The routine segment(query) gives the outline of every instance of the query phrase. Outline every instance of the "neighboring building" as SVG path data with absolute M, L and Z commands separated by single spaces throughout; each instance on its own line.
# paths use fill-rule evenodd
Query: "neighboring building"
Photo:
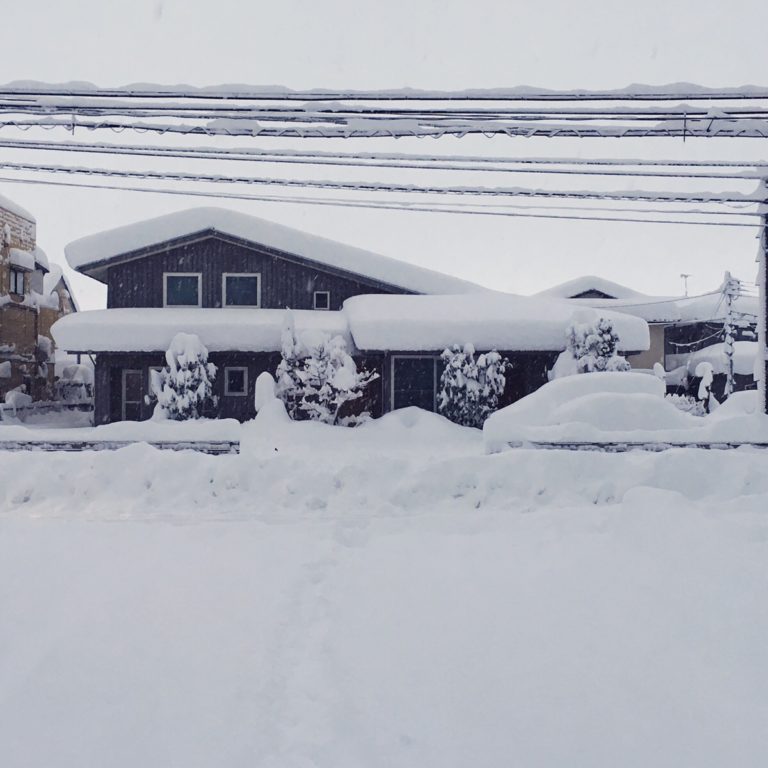
M 696 392 L 699 379 L 694 375 L 697 364 L 704 361 L 712 363 L 715 375 L 714 392 L 720 397 L 725 384 L 725 359 L 723 354 L 724 324 L 726 317 L 726 305 L 721 287 L 699 296 L 668 297 L 650 296 L 596 276 L 584 276 L 556 286 L 535 295 L 544 297 L 568 299 L 598 309 L 605 308 L 643 318 L 649 323 L 650 347 L 648 351 L 627 357 L 634 369 L 650 369 L 658 362 L 664 365 L 670 390 Z M 736 367 L 736 390 L 756 387 L 753 375 L 753 359 L 757 352 L 757 327 L 758 299 L 748 296 L 740 296 L 734 300 L 733 308 L 736 324 L 734 337 L 737 344 Z
M 108 285 L 107 309 L 77 314 L 59 321 L 52 330 L 59 345 L 70 352 L 95 356 L 96 423 L 149 418 L 153 409 L 149 384 L 150 370 L 164 366 L 164 354 L 176 332 L 197 333 L 218 369 L 216 416 L 248 419 L 254 415 L 253 390 L 257 374 L 277 368 L 286 307 L 292 309 L 298 335 L 310 330 L 342 335 L 356 359 L 381 375 L 369 388 L 366 406 L 375 415 L 411 404 L 434 410 L 443 348 L 455 344 L 472 343 L 478 351 L 499 350 L 512 360 L 504 405 L 534 390 L 547 380 L 546 374 L 565 345 L 565 330 L 574 312 L 570 304 L 495 293 L 471 283 L 239 213 L 215 208 L 193 209 L 88 237 L 70 244 L 65 251 L 71 267 Z M 648 348 L 648 327 L 643 320 L 613 313 L 628 352 Z
M 54 348 L 50 330 L 52 323 L 75 308 L 59 270 L 59 284 L 53 284 L 50 279 L 52 269 L 45 254 L 36 244 L 36 224 L 34 216 L 8 199 L 0 198 L 0 372 L 0 403 L 9 391 L 20 388 L 35 400 L 43 400 L 51 397 L 54 378 Z

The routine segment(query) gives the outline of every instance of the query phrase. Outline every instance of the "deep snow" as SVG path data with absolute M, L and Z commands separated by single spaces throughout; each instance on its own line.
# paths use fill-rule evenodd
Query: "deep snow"
M 761 767 L 768 752 L 768 520 L 768 453 L 682 450 L 614 455 L 519 450 L 483 456 L 481 434 L 410 408 L 355 430 L 281 421 L 272 410 L 246 428 L 240 457 L 161 452 L 140 444 L 115 452 L 71 454 L 3 453 L 0 462 L 0 747 L 3 768 L 26 766 L 237 766 L 357 768 L 364 766 L 662 767 Z

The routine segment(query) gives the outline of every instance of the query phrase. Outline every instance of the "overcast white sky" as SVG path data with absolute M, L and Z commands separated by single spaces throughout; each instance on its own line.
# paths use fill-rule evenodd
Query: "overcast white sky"
M 418 0 L 385 2 L 200 0 L 77 0 L 21 3 L 1 0 L 3 45 L 0 49 L 0 80 L 83 81 L 109 86 L 141 82 L 210 85 L 226 83 L 362 89 L 412 87 L 450 89 L 528 85 L 549 88 L 617 88 L 633 83 L 663 84 L 684 81 L 713 86 L 768 85 L 768 6 L 765 2 L 679 1 L 609 2 L 552 0 L 545 2 Z M 725 269 L 754 280 L 755 232 L 750 229 L 550 221 L 304 207 L 284 204 L 232 202 L 234 208 L 503 289 L 526 293 L 584 273 L 596 273 L 650 293 L 678 293 L 681 272 L 692 273 L 691 291 L 714 288 Z M 36 213 L 39 242 L 53 261 L 64 262 L 63 246 L 72 239 L 125 223 L 203 203 L 198 200 L 123 192 L 61 190 L 0 183 L 0 191 Z M 534 140 L 496 137 L 464 139 L 377 141 L 363 145 L 369 150 L 524 155 L 768 159 L 765 140 L 687 140 Z M 75 283 L 82 305 L 98 307 L 104 295 L 92 281 L 82 278 Z M 329 148 L 351 150 L 360 144 L 336 143 Z M 277 146 L 255 139 L 252 146 Z M 445 175 L 430 180 L 450 184 Z

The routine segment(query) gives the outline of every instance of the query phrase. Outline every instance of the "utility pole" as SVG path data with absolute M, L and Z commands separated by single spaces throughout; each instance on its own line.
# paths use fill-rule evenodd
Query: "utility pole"
M 681 273 L 680 276 L 682 278 L 684 287 L 684 294 L 687 298 L 688 294 L 688 278 L 692 275 L 689 273 Z
M 726 399 L 733 393 L 734 387 L 734 330 L 735 322 L 733 306 L 734 299 L 740 294 L 740 282 L 732 277 L 730 272 L 726 272 L 724 277 L 723 290 L 726 306 L 726 312 L 724 324 L 724 352 L 726 360 L 726 380 L 724 394 Z
M 760 236 L 758 284 L 759 295 L 758 310 L 758 335 L 759 339 L 757 368 L 759 366 L 760 379 L 759 384 L 759 394 L 763 412 L 768 414 L 768 341 L 767 337 L 768 329 L 768 201 L 766 199 L 762 213 Z M 768 179 L 764 179 L 762 183 L 764 193 L 768 185 Z

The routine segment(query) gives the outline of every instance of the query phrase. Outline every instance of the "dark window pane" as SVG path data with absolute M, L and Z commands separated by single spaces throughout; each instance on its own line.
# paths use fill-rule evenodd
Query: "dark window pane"
M 199 286 L 199 279 L 197 275 L 166 275 L 166 304 L 169 306 L 198 306 L 199 302 L 198 290 Z
M 430 411 L 434 411 L 435 379 L 435 360 L 431 358 L 395 358 L 394 363 L 393 405 L 395 409 L 410 406 L 416 406 Z
M 330 306 L 330 293 L 327 291 L 318 291 L 314 293 L 314 308 L 320 310 L 328 310 Z
M 142 396 L 142 376 L 141 372 L 125 372 L 125 401 L 140 401 Z
M 259 277 L 256 275 L 230 275 L 226 277 L 226 306 L 259 306 Z
M 246 372 L 241 369 L 227 369 L 226 373 L 227 379 L 227 385 L 226 389 L 229 394 L 245 394 L 246 385 L 245 380 Z

